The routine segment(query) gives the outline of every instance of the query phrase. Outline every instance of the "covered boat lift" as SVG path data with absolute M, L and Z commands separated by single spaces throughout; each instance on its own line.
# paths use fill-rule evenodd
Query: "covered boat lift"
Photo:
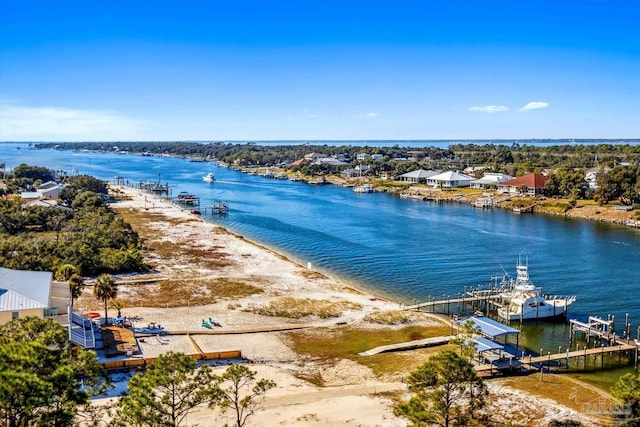
M 519 335 L 521 331 L 499 322 L 483 316 L 468 317 L 470 318 L 459 319 L 457 322 L 460 327 L 470 321 L 474 329 L 478 329 L 483 337 L 489 338 L 495 343 L 497 338 L 504 337 L 504 344 L 506 344 L 507 336 L 516 334 L 516 353 L 519 346 Z
M 470 322 L 473 328 L 481 335 L 465 339 L 465 344 L 473 343 L 481 363 L 485 363 L 491 366 L 490 370 L 492 371 L 494 366 L 497 370 L 506 369 L 512 369 L 521 365 L 517 360 L 514 362 L 514 357 L 517 358 L 518 352 L 520 330 L 514 328 L 483 316 L 472 317 L 458 320 L 458 325 L 461 326 Z M 515 356 L 505 350 L 506 341 L 508 336 L 516 334 L 516 343 Z M 496 341 L 500 336 L 504 336 L 504 345 Z

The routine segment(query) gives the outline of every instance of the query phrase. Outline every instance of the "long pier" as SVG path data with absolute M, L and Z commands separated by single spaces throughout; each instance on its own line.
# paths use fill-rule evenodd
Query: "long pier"
M 437 300 L 433 300 L 405 306 L 405 310 L 419 311 L 424 308 L 433 308 L 436 306 L 443 305 L 459 304 L 476 303 L 488 301 L 492 301 L 493 305 L 501 305 L 496 301 L 502 298 L 497 293 L 493 294 L 486 294 L 486 295 L 471 293 L 467 293 L 468 296 L 464 296 L 455 298 L 450 298 Z
M 617 340 L 616 344 L 591 348 L 586 347 L 582 349 L 571 351 L 560 352 L 552 354 L 533 356 L 531 355 L 512 360 L 517 361 L 518 369 L 524 368 L 528 370 L 534 371 L 543 369 L 545 364 L 549 367 L 554 362 L 560 362 L 564 361 L 568 367 L 570 359 L 575 359 L 579 362 L 580 358 L 584 358 L 584 366 L 586 367 L 589 356 L 594 356 L 595 361 L 600 355 L 602 367 L 604 364 L 604 356 L 616 353 L 628 352 L 635 351 L 635 366 L 637 367 L 638 350 L 640 344 L 632 344 Z M 476 371 L 479 373 L 496 372 L 501 369 L 491 364 L 476 365 Z

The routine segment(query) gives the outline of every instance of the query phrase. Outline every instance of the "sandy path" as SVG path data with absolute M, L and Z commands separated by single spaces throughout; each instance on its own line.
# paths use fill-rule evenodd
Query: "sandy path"
M 202 330 L 201 321 L 210 317 L 222 323 L 225 330 L 237 330 L 295 324 L 333 325 L 337 323 L 362 324 L 364 315 L 377 311 L 398 310 L 398 304 L 386 301 L 322 274 L 317 274 L 275 252 L 227 232 L 192 215 L 189 211 L 135 189 L 120 187 L 132 200 L 117 203 L 116 208 L 140 211 L 152 203 L 154 212 L 162 213 L 165 217 L 185 221 L 169 223 L 160 218 L 153 224 L 159 238 L 178 244 L 187 241 L 200 248 L 224 255 L 225 265 L 212 268 L 205 263 L 193 265 L 179 258 L 169 259 L 154 258 L 160 275 L 168 277 L 179 275 L 190 277 L 228 277 L 258 283 L 264 292 L 245 297 L 201 306 L 152 308 L 141 306 L 124 308 L 123 314 L 136 319 L 134 324 L 160 323 L 168 330 Z M 349 360 L 335 361 L 333 366 L 319 367 L 313 363 L 302 362 L 277 332 L 234 335 L 192 335 L 193 339 L 203 351 L 241 350 L 245 358 L 264 363 L 251 365 L 251 369 L 258 371 L 258 378 L 268 378 L 277 382 L 277 387 L 269 391 L 264 402 L 265 406 L 250 419 L 249 425 L 264 426 L 303 425 L 316 426 L 354 425 L 363 426 L 405 426 L 408 422 L 393 415 L 393 402 L 380 393 L 397 392 L 407 399 L 406 385 L 395 382 L 383 382 L 372 374 L 368 368 Z M 491 411 L 509 422 L 509 408 L 526 408 L 527 415 L 518 415 L 523 423 L 513 421 L 513 425 L 545 425 L 555 417 L 579 419 L 586 425 L 599 425 L 591 419 L 559 405 L 501 385 L 491 386 Z M 283 296 L 291 296 L 329 301 L 347 301 L 359 305 L 360 309 L 346 311 L 339 317 L 328 320 L 308 319 L 297 320 L 258 315 L 242 310 L 251 304 L 263 304 Z M 169 336 L 160 340 L 149 339 L 140 344 L 143 356 L 153 357 L 168 351 L 195 352 L 193 344 L 184 336 Z M 188 417 L 188 425 L 222 425 L 233 420 L 230 415 L 202 408 Z M 325 387 L 320 388 L 296 377 L 304 369 L 321 370 Z M 99 308 L 88 290 L 77 305 L 87 311 Z M 116 396 L 126 388 L 127 375 L 121 375 L 111 396 Z M 120 295 L 127 295 L 127 286 L 120 286 Z M 442 321 L 437 319 L 425 320 L 423 324 Z

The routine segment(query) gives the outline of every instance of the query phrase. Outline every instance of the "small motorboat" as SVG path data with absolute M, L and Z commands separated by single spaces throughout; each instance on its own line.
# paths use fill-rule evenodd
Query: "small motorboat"
M 192 214 L 197 215 L 201 215 L 201 213 L 199 209 L 193 209 L 191 212 Z
M 215 180 L 214 175 L 214 174 L 210 172 L 206 175 L 202 177 L 203 181 L 211 183 L 212 182 Z

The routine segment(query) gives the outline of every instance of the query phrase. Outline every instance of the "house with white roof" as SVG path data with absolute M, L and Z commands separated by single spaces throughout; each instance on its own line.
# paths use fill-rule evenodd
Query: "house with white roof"
M 31 191 L 21 192 L 20 196 L 23 201 L 34 200 L 43 198 L 58 199 L 59 194 L 63 187 L 55 182 L 53 181 L 48 181 L 38 187 L 35 191 Z
M 348 164 L 339 160 L 335 158 L 329 157 L 317 157 L 312 163 L 312 164 L 317 165 L 327 165 L 337 167 L 345 166 L 348 165 Z
M 469 187 L 474 178 L 456 171 L 448 171 L 440 174 L 434 175 L 427 179 L 427 184 L 436 187 L 450 188 L 459 187 Z
M 509 175 L 501 173 L 492 173 L 486 172 L 483 177 L 472 181 L 470 185 L 472 188 L 476 188 L 480 189 L 496 187 L 497 188 L 498 184 L 509 180 L 514 178 Z
M 30 316 L 35 316 L 40 318 L 51 317 L 67 313 L 70 296 L 68 283 L 53 282 L 51 272 L 16 270 L 0 267 L 0 324 L 4 324 L 14 319 Z
M 432 176 L 437 175 L 437 172 L 419 169 L 400 175 L 398 178 L 399 181 L 403 181 L 411 183 L 426 183 L 428 179 Z

